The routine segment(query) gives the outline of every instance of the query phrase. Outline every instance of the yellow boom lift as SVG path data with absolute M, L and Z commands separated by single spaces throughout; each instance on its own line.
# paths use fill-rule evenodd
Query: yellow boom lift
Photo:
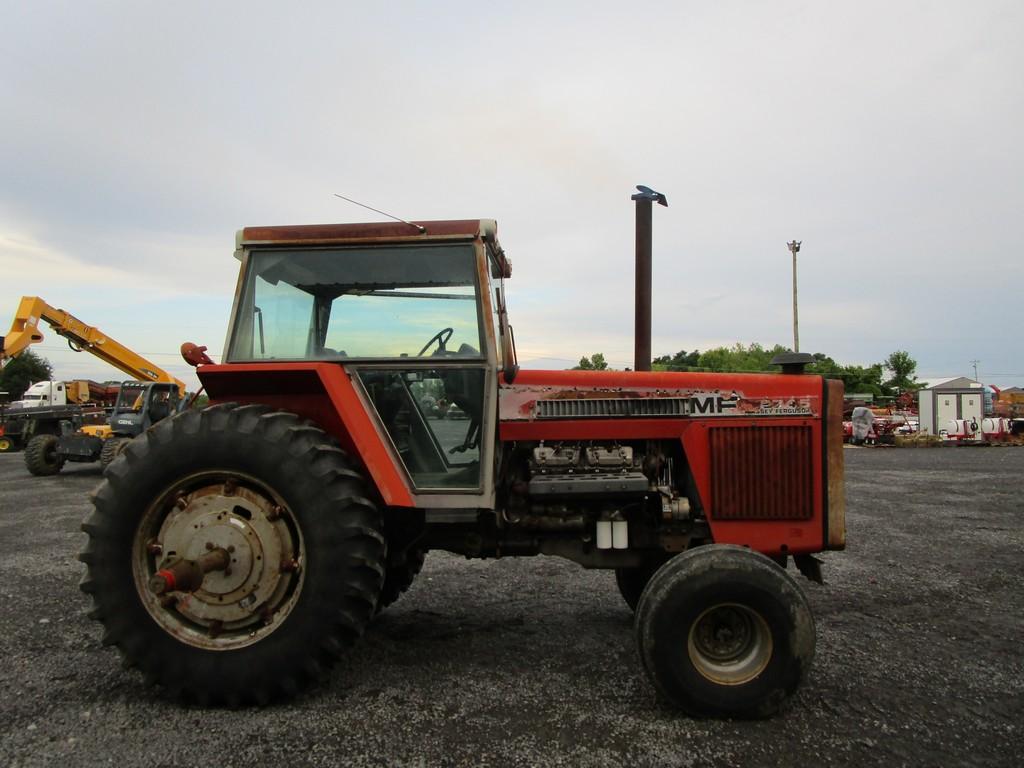
M 25 460 L 30 472 L 37 475 L 50 475 L 59 472 L 65 461 L 101 461 L 104 465 L 112 461 L 128 441 L 156 422 L 180 409 L 184 402 L 185 383 L 98 329 L 83 322 L 64 310 L 52 307 L 40 297 L 22 297 L 9 332 L 0 339 L 0 368 L 31 345 L 45 339 L 38 326 L 44 321 L 76 351 L 86 351 L 115 367 L 134 379 L 122 383 L 116 405 L 107 424 L 86 426 L 76 431 L 71 428 L 73 411 L 61 412 L 59 408 L 13 412 L 15 420 L 22 421 L 22 434 L 26 437 Z

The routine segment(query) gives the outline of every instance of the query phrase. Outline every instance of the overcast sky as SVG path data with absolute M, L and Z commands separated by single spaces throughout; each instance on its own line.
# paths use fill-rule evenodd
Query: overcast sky
M 974 375 L 998 386 L 1024 385 L 1021 248 L 1024 207 L 1024 5 L 1018 2 L 537 2 L 503 3 L 15 2 L 0 0 L 0 181 L 0 333 L 5 332 L 21 295 L 40 295 L 184 377 L 177 346 L 190 339 L 220 354 L 236 278 L 234 231 L 247 225 L 368 221 L 379 217 L 331 196 L 335 191 L 408 219 L 494 218 L 513 265 L 509 304 L 522 363 L 560 368 L 600 351 L 617 367 L 632 365 L 633 184 L 643 183 L 667 194 L 670 206 L 654 208 L 654 355 L 742 342 L 792 344 L 790 238 L 804 241 L 799 263 L 801 351 L 826 353 L 843 363 L 871 364 L 902 348 L 916 358 L 922 379 Z M 75 355 L 51 332 L 38 348 L 61 377 L 119 378 L 117 372 L 88 355 Z

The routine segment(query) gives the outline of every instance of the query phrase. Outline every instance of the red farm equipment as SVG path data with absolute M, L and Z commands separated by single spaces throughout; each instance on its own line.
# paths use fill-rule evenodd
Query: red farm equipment
M 200 346 L 184 345 L 212 404 L 166 419 L 132 442 L 108 468 L 83 529 L 89 536 L 82 589 L 92 596 L 108 642 L 173 698 L 205 704 L 248 705 L 286 698 L 322 677 L 377 614 L 407 590 L 431 549 L 480 558 L 550 554 L 614 572 L 623 598 L 635 612 L 635 632 L 643 669 L 662 696 L 690 714 L 758 718 L 775 712 L 806 675 L 816 643 L 810 605 L 786 567 L 820 582 L 818 552 L 844 548 L 842 384 L 802 373 L 807 356 L 788 356 L 780 374 L 740 374 L 519 370 L 506 310 L 504 282 L 512 272 L 490 219 L 435 222 L 263 227 L 242 229 L 236 243 L 241 270 L 222 364 L 212 364 Z

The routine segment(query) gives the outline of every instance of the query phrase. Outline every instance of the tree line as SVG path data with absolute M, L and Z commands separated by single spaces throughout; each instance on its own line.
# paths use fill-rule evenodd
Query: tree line
M 30 385 L 38 381 L 51 380 L 53 375 L 52 366 L 49 361 L 30 350 L 26 350 L 11 360 L 0 371 L 0 392 L 6 392 L 0 398 L 9 402 L 19 400 Z
M 924 386 L 916 378 L 916 362 L 907 351 L 896 350 L 883 361 L 869 365 L 841 365 L 825 354 L 817 353 L 813 355 L 815 362 L 807 367 L 809 373 L 842 380 L 848 393 L 872 394 L 876 397 L 896 397 L 903 393 L 914 392 Z M 777 366 L 771 366 L 770 361 L 778 354 L 790 352 L 789 348 L 779 345 L 767 348 L 755 342 L 748 345 L 738 343 L 730 347 L 717 347 L 702 352 L 681 350 L 671 355 L 663 355 L 652 359 L 652 370 L 659 371 L 765 372 L 778 370 Z M 0 373 L 0 392 L 7 392 L 5 400 L 16 401 L 33 382 L 52 379 L 52 365 L 29 349 L 6 364 Z M 602 352 L 581 358 L 574 369 L 591 370 L 611 370 Z
M 904 393 L 916 391 L 924 386 L 915 378 L 917 364 L 907 351 L 896 350 L 883 361 L 866 366 L 838 364 L 833 358 L 821 353 L 814 354 L 814 363 L 808 366 L 807 372 L 830 378 L 842 380 L 848 393 L 870 394 L 876 397 L 896 397 Z M 769 363 L 776 355 L 791 352 L 789 348 L 777 344 L 769 349 L 755 342 L 748 345 L 738 343 L 730 347 L 717 347 L 702 352 L 681 350 L 671 355 L 663 355 L 652 359 L 652 370 L 657 371 L 763 372 L 780 370 Z M 602 352 L 581 358 L 576 370 L 610 370 L 609 366 Z

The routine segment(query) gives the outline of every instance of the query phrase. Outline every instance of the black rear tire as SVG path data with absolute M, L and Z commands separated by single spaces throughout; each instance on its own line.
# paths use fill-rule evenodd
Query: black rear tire
M 639 567 L 623 568 L 615 568 L 616 584 L 621 595 L 631 611 L 635 612 L 643 592 L 653 575 L 663 563 L 665 559 L 660 559 Z
M 696 548 L 671 559 L 655 573 L 640 600 L 634 624 L 641 662 L 653 684 L 664 698 L 692 715 L 737 718 L 764 718 L 776 713 L 797 688 L 811 666 L 815 643 L 814 621 L 808 603 L 793 579 L 769 558 L 744 548 L 728 545 L 712 545 Z
M 401 562 L 397 564 L 389 564 L 386 569 L 384 582 L 381 592 L 377 608 L 378 613 L 398 600 L 401 595 L 410 587 L 416 577 L 420 572 L 424 564 L 426 553 L 423 549 L 410 549 L 405 554 Z
M 134 440 L 106 470 L 105 479 L 93 496 L 94 510 L 81 527 L 90 539 L 80 558 L 88 567 L 80 588 L 93 597 L 95 609 L 90 615 L 105 625 L 103 643 L 116 645 L 130 666 L 137 666 L 150 684 L 185 702 L 233 706 L 266 703 L 291 696 L 323 677 L 364 630 L 373 615 L 383 581 L 385 548 L 379 511 L 367 497 L 364 480 L 327 433 L 290 414 L 255 405 L 224 404 L 166 419 Z M 178 557 L 195 562 L 212 547 L 231 552 L 229 568 L 206 573 L 198 590 L 157 596 L 149 585 L 154 574 Z
M 30 473 L 37 476 L 49 476 L 59 474 L 65 460 L 57 453 L 59 438 L 55 435 L 43 434 L 32 437 L 25 448 L 24 457 L 26 466 Z

